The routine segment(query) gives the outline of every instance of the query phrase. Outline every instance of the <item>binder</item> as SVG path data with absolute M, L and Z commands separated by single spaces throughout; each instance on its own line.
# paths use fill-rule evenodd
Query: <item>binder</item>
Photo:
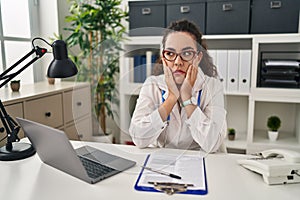
M 225 90 L 226 92 L 227 88 L 227 62 L 228 58 L 227 54 L 228 54 L 227 50 L 217 50 L 216 53 L 216 62 L 215 62 L 217 67 L 221 82 L 223 83 L 223 87 Z
M 147 73 L 147 66 L 146 55 L 142 55 L 141 58 L 141 62 L 140 69 L 141 67 L 141 72 L 140 77 L 141 75 L 140 79 L 140 83 L 144 83 L 145 79 L 146 81 Z
M 250 89 L 251 65 L 251 55 L 252 51 L 250 50 L 240 50 L 239 63 L 239 82 L 238 86 L 239 88 L 239 92 L 244 93 L 248 93 Z
M 209 51 L 208 49 L 208 52 L 210 56 L 212 59 L 213 64 L 217 66 L 217 50 L 210 49 Z
M 238 80 L 239 72 L 239 50 L 228 50 L 228 60 L 227 64 L 228 68 L 227 81 L 227 92 L 231 93 L 232 92 L 238 92 L 238 86 L 239 78 Z
M 152 68 L 152 51 L 146 51 L 146 77 L 147 77 L 151 76 Z
M 145 81 L 147 72 L 146 71 L 147 66 L 146 61 L 146 55 L 135 55 L 134 58 L 134 82 L 139 83 L 143 83 Z
M 154 68 L 155 65 L 159 57 L 157 54 L 153 54 L 151 58 L 151 63 L 152 61 L 151 66 L 151 76 L 153 74 Z
M 128 74 L 124 75 L 124 78 L 126 78 L 126 81 L 130 83 L 134 82 L 134 58 L 132 57 L 126 57 L 124 58 L 125 66 L 126 70 L 128 70 Z
M 141 82 L 141 65 L 140 67 L 141 61 L 141 56 L 139 55 L 135 55 L 134 58 L 134 73 L 133 71 L 134 77 L 134 82 L 138 83 Z
M 159 183 L 165 183 L 169 184 L 173 183 L 177 185 L 180 184 L 193 185 L 196 187 L 189 187 L 185 188 L 185 190 L 180 192 L 180 194 L 206 195 L 208 191 L 207 186 L 205 163 L 204 157 L 200 157 L 200 155 L 189 155 L 185 156 L 180 154 L 171 162 L 167 163 L 173 155 L 165 155 L 165 160 L 164 157 L 157 157 L 161 162 L 166 162 L 166 166 L 161 168 L 164 170 L 168 170 L 167 165 L 176 165 L 177 162 L 181 162 L 184 166 L 184 170 L 181 170 L 181 172 L 190 173 L 190 176 L 197 177 L 193 180 L 189 182 L 184 181 L 190 181 L 185 179 L 183 175 L 181 180 L 175 179 L 175 180 L 167 176 L 161 175 L 156 175 L 159 176 L 158 180 L 163 181 Z M 166 192 L 162 190 L 159 190 L 153 186 L 145 183 L 144 182 L 146 179 L 149 183 L 153 181 L 149 176 L 150 172 L 143 168 L 142 168 L 140 173 L 135 184 L 134 188 L 139 191 L 154 192 Z M 154 160 L 156 155 L 154 154 L 149 154 L 145 161 L 144 166 L 152 166 L 150 160 Z M 156 163 L 154 161 L 152 163 Z M 178 174 L 181 175 L 183 174 Z
M 147 68 L 146 73 L 146 77 L 148 77 L 152 75 L 153 73 L 153 68 L 158 58 L 158 56 L 154 53 L 156 52 L 150 51 L 146 51 L 146 66 Z

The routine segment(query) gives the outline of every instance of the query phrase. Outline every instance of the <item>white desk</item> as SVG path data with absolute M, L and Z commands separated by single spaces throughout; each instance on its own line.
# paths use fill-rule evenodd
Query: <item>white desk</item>
M 245 155 L 223 154 L 211 154 L 205 159 L 206 165 L 208 189 L 208 194 L 203 196 L 195 195 L 191 195 L 175 194 L 171 196 L 161 193 L 135 191 L 134 186 L 142 165 L 147 154 L 158 149 L 139 149 L 133 146 L 104 144 L 102 143 L 85 143 L 91 146 L 137 161 L 136 166 L 124 172 L 92 185 L 71 176 L 42 163 L 37 154 L 27 159 L 19 161 L 5 162 L 0 161 L 0 200 L 49 200 L 82 200 L 119 199 L 134 200 L 149 199 L 153 200 L 170 199 L 176 199 L 180 200 L 189 199 L 209 199 L 216 200 L 220 199 L 241 200 L 248 200 L 261 199 L 265 200 L 288 199 L 290 200 L 299 199 L 300 195 L 300 184 L 296 184 L 269 186 L 263 182 L 262 177 L 237 165 L 236 160 L 243 157 Z M 74 147 L 78 147 L 84 144 L 83 142 L 73 142 Z

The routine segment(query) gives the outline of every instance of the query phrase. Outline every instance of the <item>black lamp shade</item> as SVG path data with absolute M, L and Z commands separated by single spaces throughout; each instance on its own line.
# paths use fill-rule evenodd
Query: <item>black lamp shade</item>
M 54 59 L 53 59 L 48 68 L 47 76 L 51 78 L 63 78 L 70 77 L 76 75 L 78 71 L 74 63 L 68 58 L 68 54 L 66 46 L 66 43 L 62 40 L 56 40 L 52 45 Z

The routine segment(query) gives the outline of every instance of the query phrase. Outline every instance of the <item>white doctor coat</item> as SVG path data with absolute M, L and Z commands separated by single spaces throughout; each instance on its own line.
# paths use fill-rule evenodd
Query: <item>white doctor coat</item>
M 142 86 L 131 121 L 129 132 L 135 145 L 141 148 L 151 146 L 186 149 L 201 149 L 207 152 L 214 152 L 218 150 L 222 144 L 226 135 L 227 128 L 226 117 L 226 111 L 224 108 L 224 97 L 222 84 L 218 79 L 206 76 L 201 70 L 198 70 L 197 79 L 192 90 L 192 95 L 198 100 L 199 91 L 202 90 L 200 100 L 200 108 L 199 105 L 188 119 L 184 108 L 180 108 L 178 104 L 175 105 L 170 113 L 168 121 L 162 121 L 158 108 L 167 97 L 169 93 L 165 80 L 164 75 L 148 77 Z M 165 91 L 163 95 L 162 97 L 162 91 Z

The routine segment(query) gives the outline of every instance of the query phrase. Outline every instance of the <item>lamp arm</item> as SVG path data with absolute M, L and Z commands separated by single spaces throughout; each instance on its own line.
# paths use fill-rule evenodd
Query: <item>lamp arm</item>
M 3 72 L 0 76 L 1 80 L 4 75 L 5 75 L 17 66 L 27 58 L 35 52 L 35 49 L 33 49 L 23 57 L 10 67 Z
M 39 59 L 36 57 L 34 58 L 24 66 L 16 72 L 9 75 L 2 77 L 5 79 L 7 79 L 1 83 L 0 88 L 2 87 L 12 79 L 22 72 L 23 71 L 37 60 Z
M 1 121 L 3 125 L 7 135 L 7 139 L 6 148 L 8 150 L 12 150 L 12 142 L 19 141 L 18 133 L 20 129 L 20 127 L 7 113 L 3 104 L 1 100 L 0 101 L 0 115 Z M 1 131 L 2 132 L 4 132 L 3 128 Z
M 5 80 L 0 84 L 0 88 L 1 88 L 12 79 L 22 72 L 24 70 L 29 66 L 35 62 L 37 60 L 43 56 L 47 51 L 47 49 L 43 48 L 41 48 L 37 46 L 37 47 L 34 48 L 28 53 L 14 64 L 6 70 L 0 75 L 0 80 Z M 34 53 L 36 53 L 36 57 L 35 57 L 23 67 L 16 72 L 8 75 L 5 75 L 8 73 L 13 69 L 16 67 L 27 58 Z
M 36 46 L 28 53 L 14 64 L 10 67 L 0 74 L 0 81 L 5 80 L 0 84 L 0 88 L 1 88 L 12 79 L 15 77 L 44 55 L 47 51 L 47 49 Z M 13 147 L 11 142 L 19 141 L 18 135 L 17 135 L 20 129 L 20 128 L 16 122 L 8 115 L 3 104 L 1 100 L 0 101 L 0 117 L 6 133 L 7 135 L 7 140 L 6 149 L 10 151 Z M 36 53 L 36 56 L 30 61 L 16 72 L 7 74 L 21 63 L 33 53 Z M 1 127 L 0 132 L 4 131 Z

